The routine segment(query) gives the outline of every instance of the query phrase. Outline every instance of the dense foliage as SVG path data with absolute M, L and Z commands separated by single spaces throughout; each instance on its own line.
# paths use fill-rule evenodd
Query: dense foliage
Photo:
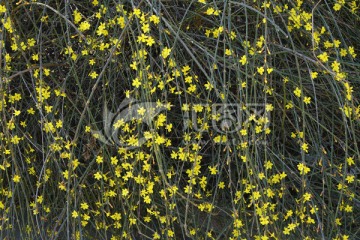
M 0 2 L 0 113 L 0 239 L 7 239 L 322 239 L 354 239 L 360 235 L 360 154 L 359 150 L 360 122 L 360 65 L 358 53 L 360 46 L 360 1 L 330 0 L 317 1 L 197 0 L 85 0 L 9 1 Z

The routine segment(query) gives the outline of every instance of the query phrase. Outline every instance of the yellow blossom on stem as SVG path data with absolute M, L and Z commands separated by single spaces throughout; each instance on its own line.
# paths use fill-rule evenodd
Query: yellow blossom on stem
M 167 47 L 165 47 L 162 51 L 161 56 L 165 59 L 170 55 L 171 49 Z
M 18 175 L 16 173 L 13 177 L 14 184 L 15 183 L 19 183 L 21 179 L 22 178 Z
M 297 166 L 299 171 L 301 175 L 304 175 L 310 172 L 310 168 L 308 167 L 303 163 L 299 163 Z
M 329 57 L 327 53 L 328 52 L 324 52 L 322 53 L 317 56 L 321 61 L 321 62 L 326 63 L 327 62 Z

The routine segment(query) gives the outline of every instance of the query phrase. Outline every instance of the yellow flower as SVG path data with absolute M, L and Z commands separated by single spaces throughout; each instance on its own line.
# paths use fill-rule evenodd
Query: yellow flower
M 265 169 L 268 170 L 272 169 L 273 165 L 271 161 L 266 161 L 265 165 Z
M 98 36 L 102 36 L 101 35 L 107 36 L 108 34 L 108 29 L 107 31 L 105 23 L 100 23 L 100 25 L 97 30 L 97 32 L 96 30 Z
M 148 36 L 147 40 L 146 41 L 146 45 L 151 47 L 154 43 L 155 45 L 155 41 L 153 37 L 152 36 Z
M 290 102 L 288 102 L 285 106 L 286 109 L 290 109 L 293 108 L 293 104 L 290 100 Z
M 155 143 L 159 145 L 165 143 L 166 139 L 162 136 L 160 136 L 160 135 L 156 137 L 155 142 Z
M 167 47 L 165 47 L 162 51 L 161 56 L 165 59 L 170 55 L 171 51 L 171 49 Z
M 311 77 L 312 79 L 316 79 L 318 76 L 318 72 L 311 72 Z
M 141 10 L 137 8 L 136 7 L 133 11 L 133 13 L 136 17 L 140 18 L 141 14 Z
M 343 108 L 340 108 L 344 113 L 346 116 L 350 118 L 353 112 L 352 110 L 354 110 L 352 108 L 348 106 L 344 106 Z
M 129 190 L 127 189 L 123 189 L 122 192 L 122 196 L 124 197 L 128 196 L 129 192 Z
M 350 166 L 354 165 L 355 163 L 353 157 L 348 157 L 346 160 L 347 164 Z
M 20 138 L 16 135 L 14 136 L 10 139 L 10 142 L 16 145 L 20 142 L 21 138 Z
M 306 104 L 310 104 L 311 102 L 311 97 L 304 97 L 303 103 L 304 102 Z
M 247 63 L 247 59 L 246 55 L 243 55 L 239 61 L 242 65 L 245 65 Z
M 259 67 L 258 66 L 257 71 L 260 75 L 264 75 L 263 74 L 265 70 L 264 71 L 264 67 Z
M 225 51 L 225 55 L 230 56 L 232 55 L 233 51 L 230 49 L 226 49 Z
M 311 194 L 309 193 L 305 193 L 303 196 L 303 202 L 306 202 L 310 200 L 311 198 Z
M 192 109 L 196 112 L 199 112 L 203 111 L 204 106 L 200 104 L 195 104 Z
M 336 218 L 335 220 L 335 224 L 338 226 L 341 226 L 342 225 L 341 220 L 340 218 Z
M 85 21 L 81 22 L 81 23 L 79 27 L 79 30 L 82 31 L 82 32 L 87 30 L 90 29 L 91 26 L 89 22 L 88 21 Z
M 56 123 L 56 128 L 62 128 L 63 127 L 63 123 L 62 120 L 59 119 Z
M 150 25 L 146 23 L 142 24 L 141 28 L 144 33 L 148 33 L 150 30 Z
M 102 177 L 102 175 L 99 171 L 95 173 L 94 176 L 95 179 L 100 180 Z
M 260 219 L 260 224 L 263 225 L 268 225 L 270 223 L 269 218 L 269 216 L 261 216 Z
M 149 20 L 151 21 L 149 22 L 153 22 L 156 26 L 160 21 L 160 18 L 158 16 L 154 15 L 152 15 L 153 16 L 150 16 Z
M 212 166 L 207 167 L 209 168 L 211 175 L 213 175 L 217 174 L 217 170 L 218 171 L 216 166 L 210 167 Z
M 210 91 L 211 90 L 214 88 L 212 84 L 209 82 L 208 82 L 204 85 L 206 89 L 206 90 Z
M 80 215 L 77 213 L 78 212 L 74 210 L 72 213 L 72 217 L 75 218 L 76 218 Z
M 103 163 L 103 157 L 101 156 L 97 156 L 96 161 L 98 164 Z
M 324 42 L 324 47 L 327 49 L 333 47 L 334 44 L 327 40 L 327 41 Z
M 301 95 L 301 88 L 300 90 L 297 86 L 296 89 L 292 92 L 294 92 L 295 96 L 300 97 Z
M 144 200 L 145 203 L 150 204 L 151 202 L 151 197 L 150 199 L 149 195 L 146 195 L 143 200 Z
M 341 57 L 345 57 L 347 54 L 347 50 L 343 48 L 340 50 L 340 55 Z
M 75 22 L 76 24 L 81 21 L 82 17 L 80 13 L 80 11 L 79 13 L 76 9 L 73 13 L 74 20 L 74 24 Z
M 347 204 L 348 205 L 346 205 L 344 210 L 346 211 L 344 212 L 352 212 L 353 211 L 353 207 Z
M 85 210 L 89 208 L 89 205 L 85 202 L 83 203 L 81 203 L 80 207 L 81 205 L 81 209 Z
M 335 39 L 334 42 L 334 46 L 337 48 L 340 46 L 341 42 L 340 40 Z
M 265 106 L 266 111 L 273 111 L 274 108 L 272 104 L 266 104 L 266 108 Z
M 142 116 L 145 114 L 146 110 L 144 107 L 140 107 L 137 111 L 138 114 Z
M 299 171 L 301 175 L 304 175 L 310 172 L 310 168 L 305 165 L 306 164 L 300 163 L 297 165 Z
M 137 42 L 140 42 L 145 43 L 147 40 L 147 36 L 143 33 L 137 37 Z
M 354 47 L 350 46 L 348 49 L 348 53 L 354 58 L 358 55 L 355 53 Z
M 323 53 L 317 56 L 323 63 L 326 63 L 328 61 L 328 57 L 329 57 L 327 53 L 328 52 L 323 52 Z
M 339 73 L 340 71 L 340 63 L 338 61 L 334 61 L 331 65 L 333 71 Z
M 17 175 L 14 175 L 13 179 L 14 183 L 19 183 L 21 179 L 21 177 L 20 176 L 16 174 Z
M 333 9 L 336 11 L 339 11 L 342 7 L 342 5 L 338 3 L 335 3 L 334 7 L 333 5 Z
M 308 144 L 307 143 L 303 143 L 301 146 L 301 148 L 304 152 L 308 153 Z
M 4 5 L 0 5 L 0 13 L 5 13 L 6 11 L 6 7 Z
M 346 181 L 349 183 L 350 183 L 354 182 L 355 178 L 355 176 L 353 175 L 349 175 L 346 177 Z
M 171 230 L 167 230 L 167 234 L 169 237 L 173 237 L 174 236 L 174 232 Z
M 135 88 L 139 88 L 141 86 L 141 82 L 140 82 L 139 78 L 135 78 L 132 83 L 132 84 Z
M 46 113 L 50 113 L 52 110 L 53 106 L 46 105 L 45 108 Z
M 39 54 L 33 54 L 32 56 L 32 60 L 37 61 L 39 60 Z
M 215 10 L 213 10 L 215 9 L 211 7 L 207 9 L 205 13 L 208 15 L 213 15 Z
M 97 78 L 98 74 L 94 71 L 93 71 L 88 75 L 93 79 Z
M 184 103 L 181 108 L 182 111 L 189 111 L 190 109 L 190 108 L 189 104 Z M 202 111 L 202 107 L 201 110 L 199 111 Z

